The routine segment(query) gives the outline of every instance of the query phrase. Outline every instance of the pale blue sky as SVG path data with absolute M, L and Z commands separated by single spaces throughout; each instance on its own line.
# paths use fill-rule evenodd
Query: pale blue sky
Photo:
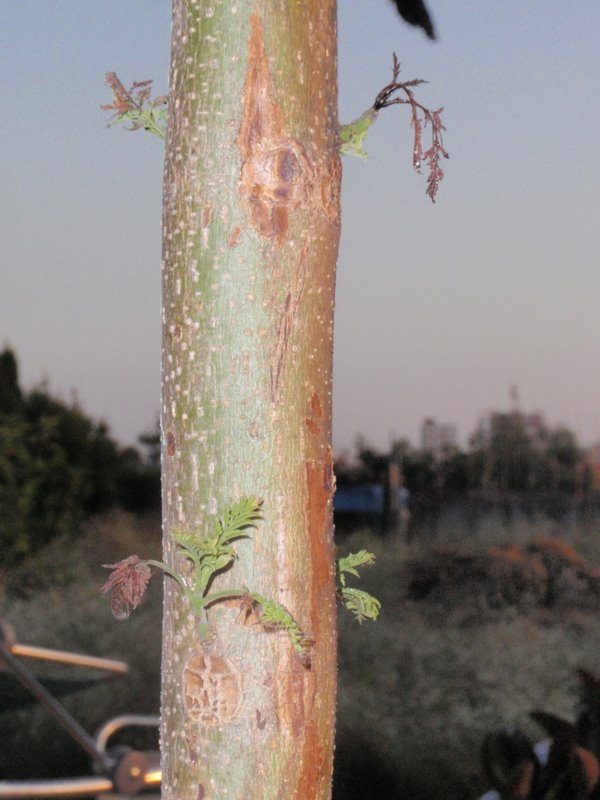
M 384 110 L 367 144 L 370 161 L 344 161 L 343 222 L 336 313 L 334 440 L 338 451 L 361 433 L 374 444 L 385 448 L 391 433 L 416 439 L 424 415 L 455 423 L 464 438 L 487 409 L 509 407 L 509 385 L 518 384 L 523 410 L 545 412 L 550 423 L 569 424 L 586 444 L 600 438 L 600 288 L 599 157 L 600 4 L 595 0 L 428 0 L 441 38 L 436 44 L 400 21 L 388 0 L 340 0 L 340 117 L 345 122 L 361 114 L 390 76 L 392 51 L 398 52 L 404 78 L 421 77 L 431 82 L 418 91 L 424 105 L 445 106 L 446 144 L 451 156 L 435 207 L 425 195 L 425 180 L 411 170 L 411 133 L 405 108 Z M 52 389 L 66 398 L 75 387 L 85 410 L 105 419 L 122 442 L 153 426 L 159 407 L 160 314 L 159 287 L 162 144 L 152 137 L 107 129 L 99 106 L 110 99 L 102 79 L 107 70 L 115 70 L 126 83 L 152 77 L 161 93 L 167 86 L 170 10 L 167 0 L 0 0 L 0 66 L 2 103 L 0 225 L 0 342 L 15 347 L 26 387 L 48 377 Z

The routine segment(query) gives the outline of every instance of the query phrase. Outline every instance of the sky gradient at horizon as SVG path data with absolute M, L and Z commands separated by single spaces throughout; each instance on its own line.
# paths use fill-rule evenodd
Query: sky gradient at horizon
M 387 447 L 391 436 L 416 441 L 424 416 L 456 424 L 463 441 L 486 410 L 508 408 L 510 385 L 518 385 L 523 411 L 544 411 L 549 424 L 568 424 L 586 444 L 600 439 L 600 371 L 596 368 L 600 338 L 600 226 L 597 221 L 600 162 L 597 152 L 600 5 L 589 0 L 566 4 L 557 0 L 507 0 L 486 4 L 468 0 L 428 0 L 440 37 L 436 44 L 401 22 L 389 0 L 341 0 L 340 5 L 340 120 L 349 121 L 364 111 L 391 76 L 392 52 L 399 54 L 403 78 L 421 77 L 430 82 L 417 90 L 420 101 L 434 109 L 444 105 L 445 141 L 451 157 L 434 207 L 425 195 L 426 180 L 412 171 L 409 114 L 400 106 L 383 111 L 367 142 L 369 162 L 344 158 L 343 221 L 336 308 L 334 387 L 334 444 L 337 452 L 351 446 L 358 433 L 377 447 Z M 111 101 L 103 73 L 114 69 L 126 83 L 154 77 L 157 93 L 167 90 L 171 6 L 161 0 L 106 0 L 96 4 L 69 0 L 0 0 L 0 63 L 5 119 L 0 150 L 2 267 L 0 273 L 0 335 L 16 352 L 26 388 L 47 377 L 51 389 L 67 399 L 74 388 L 85 411 L 105 419 L 121 442 L 130 442 L 154 425 L 159 407 L 160 329 L 160 227 L 162 144 L 152 137 L 108 129 L 100 105 Z

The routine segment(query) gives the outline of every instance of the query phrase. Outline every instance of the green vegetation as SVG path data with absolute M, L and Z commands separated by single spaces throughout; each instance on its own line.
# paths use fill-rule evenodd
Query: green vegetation
M 114 507 L 140 512 L 158 508 L 160 498 L 158 465 L 154 456 L 152 436 L 146 436 L 141 442 L 151 447 L 150 457 L 143 458 L 135 448 L 121 448 L 110 436 L 107 426 L 89 419 L 75 402 L 69 405 L 51 395 L 46 385 L 25 393 L 19 385 L 17 360 L 13 352 L 7 348 L 0 356 L 0 568 L 8 568 L 39 551 L 57 537 L 74 535 L 82 521 L 90 516 Z

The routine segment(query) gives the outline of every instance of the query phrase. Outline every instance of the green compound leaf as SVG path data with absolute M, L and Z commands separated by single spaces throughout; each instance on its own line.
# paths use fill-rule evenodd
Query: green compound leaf
M 373 565 L 375 561 L 375 555 L 363 549 L 356 553 L 351 553 L 343 557 L 339 557 L 337 563 L 338 577 L 341 585 L 345 586 L 345 572 L 361 578 L 357 568 L 366 565 Z
M 375 620 L 378 616 L 381 606 L 381 602 L 365 591 L 346 587 L 346 574 L 361 578 L 357 568 L 364 566 L 369 566 L 375 564 L 375 555 L 363 549 L 356 553 L 351 553 L 346 556 L 338 557 L 336 561 L 337 593 L 338 597 L 346 608 L 354 615 L 360 624 L 366 619 Z
M 249 528 L 256 528 L 257 524 L 262 518 L 262 500 L 255 498 L 245 498 L 239 502 L 225 513 L 223 520 L 218 523 L 218 539 L 219 543 L 223 544 L 235 538 L 248 537 L 251 535 L 244 532 Z
M 262 501 L 255 498 L 247 498 L 240 501 L 225 513 L 224 518 L 216 523 L 214 535 L 202 539 L 198 532 L 184 532 L 177 529 L 173 531 L 173 537 L 185 555 L 192 560 L 197 568 L 202 569 L 204 578 L 204 585 L 198 588 L 205 590 L 212 575 L 225 569 L 235 560 L 236 555 L 231 544 L 232 540 L 240 538 L 250 538 L 249 528 L 255 528 L 261 517 L 261 509 Z
M 354 614 L 358 622 L 361 623 L 366 619 L 377 620 L 381 606 L 381 602 L 368 593 L 358 589 L 345 587 L 341 589 L 342 601 L 345 607 Z
M 175 528 L 172 532 L 173 538 L 182 549 L 188 552 L 184 553 L 194 560 L 200 560 L 205 550 L 202 543 L 197 534 L 193 532 L 187 533 Z
M 305 655 L 310 644 L 309 640 L 304 633 L 298 626 L 296 622 L 292 616 L 283 605 L 271 599 L 255 593 L 251 593 L 252 599 L 256 601 L 260 607 L 260 619 L 262 624 L 267 628 L 285 631 L 290 637 L 295 650 L 299 655 Z

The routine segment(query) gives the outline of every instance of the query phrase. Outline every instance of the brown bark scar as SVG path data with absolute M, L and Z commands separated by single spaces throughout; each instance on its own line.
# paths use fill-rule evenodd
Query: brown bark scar
M 275 347 L 270 369 L 271 395 L 272 404 L 277 404 L 282 388 L 282 381 L 288 354 L 289 339 L 303 291 L 306 277 L 306 266 L 305 261 L 306 247 L 303 247 L 290 284 L 291 289 L 286 296 L 283 309 L 279 320 Z
M 333 545 L 328 534 L 329 530 L 328 520 L 334 485 L 332 451 L 328 446 L 325 460 L 310 459 L 306 462 L 307 500 L 307 516 L 309 540 L 309 552 L 311 584 L 310 588 L 312 599 L 311 632 L 318 645 L 320 638 L 320 596 L 323 589 L 328 586 L 332 577 L 331 573 L 332 557 L 331 550 Z
M 318 423 L 311 417 L 307 417 L 305 420 L 305 424 L 309 431 L 315 436 L 319 434 L 321 429 Z
M 322 206 L 325 212 L 330 219 L 337 218 L 339 211 L 341 176 L 342 169 L 339 157 L 337 155 L 330 160 L 329 167 L 321 179 L 321 200 Z
M 236 247 L 239 243 L 241 236 L 242 232 L 242 228 L 236 224 L 233 228 L 230 234 L 228 242 L 228 247 L 232 248 Z
M 242 119 L 237 141 L 242 160 L 240 180 L 240 197 L 250 224 L 263 237 L 280 244 L 284 241 L 289 225 L 290 213 L 306 202 L 313 192 L 314 172 L 303 146 L 287 132 L 282 110 L 275 97 L 261 22 L 257 12 L 250 17 L 251 27 L 248 45 L 248 66 L 244 86 Z
M 188 756 L 192 765 L 196 766 L 198 762 L 201 750 L 201 738 L 197 726 L 185 722 L 184 729 L 184 736 L 186 741 Z
M 312 415 L 316 418 L 321 419 L 323 415 L 322 403 L 319 394 L 315 391 L 313 391 L 310 402 Z
M 283 312 L 280 319 L 277 335 L 277 341 L 275 349 L 276 354 L 271 367 L 271 400 L 275 405 L 279 398 L 281 386 L 281 381 L 284 369 L 287 354 L 290 331 L 292 326 L 293 312 L 291 308 L 292 302 L 292 296 L 290 291 L 286 296 Z
M 318 796 L 321 784 L 325 776 L 323 750 L 316 724 L 311 721 L 306 727 L 300 762 L 302 766 L 293 800 L 302 800 L 306 798 Z
M 305 420 L 305 424 L 309 431 L 314 435 L 318 435 L 321 430 L 321 425 L 320 421 L 323 415 L 323 411 L 320 396 L 316 391 L 313 391 L 310 401 L 310 411 Z
M 211 223 L 212 217 L 212 207 L 209 203 L 203 207 L 201 226 L 201 239 L 202 245 L 205 249 L 208 245 L 208 241 L 209 229 Z
M 328 583 L 330 575 L 330 565 L 327 558 L 323 558 L 324 535 L 328 529 L 327 522 L 329 506 L 331 500 L 333 484 L 332 475 L 332 463 L 328 457 L 327 461 L 315 460 L 309 460 L 306 464 L 306 472 L 308 495 L 308 520 L 310 543 L 311 571 L 313 575 L 312 587 L 318 591 Z
M 266 727 L 267 721 L 265 718 L 263 718 L 259 709 L 255 709 L 256 721 L 256 725 L 258 729 L 262 731 Z
M 168 431 L 166 435 L 166 444 L 167 456 L 173 457 L 176 453 L 176 441 L 175 436 L 172 431 Z
M 295 652 L 290 650 L 286 655 L 278 671 L 279 677 L 276 685 L 277 697 L 277 716 L 279 724 L 296 739 L 301 736 L 314 709 L 316 690 L 316 680 L 313 672 L 302 667 Z

